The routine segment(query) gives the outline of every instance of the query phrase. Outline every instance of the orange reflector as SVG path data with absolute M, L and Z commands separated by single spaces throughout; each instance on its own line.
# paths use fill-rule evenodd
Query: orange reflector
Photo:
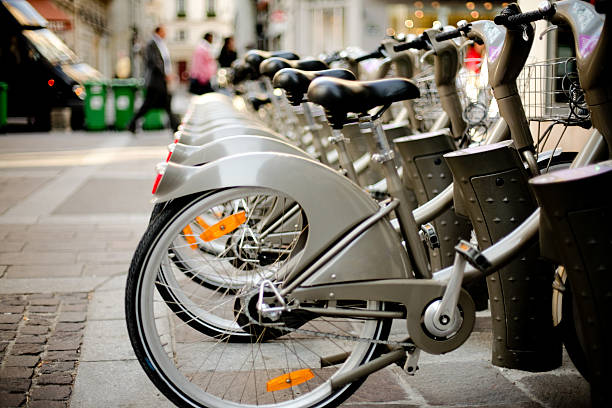
M 184 237 L 186 241 L 190 244 L 191 249 L 195 249 L 194 250 L 198 248 L 197 241 L 189 224 L 183 230 Z
M 207 229 L 211 227 L 206 223 L 202 217 L 198 216 L 197 218 L 196 216 L 196 221 L 202 228 L 206 230 Z
M 285 374 L 268 381 L 266 384 L 267 388 L 267 392 L 277 391 L 292 387 L 300 384 L 310 380 L 315 377 L 310 369 L 302 369 Z
M 200 236 L 201 239 L 207 242 L 212 241 L 235 230 L 239 226 L 246 221 L 246 215 L 245 211 L 242 211 L 231 215 L 225 218 L 219 222 L 211 226 L 203 232 Z

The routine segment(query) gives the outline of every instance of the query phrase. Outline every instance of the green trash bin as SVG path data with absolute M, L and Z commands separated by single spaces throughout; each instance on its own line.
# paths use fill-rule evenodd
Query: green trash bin
M 7 125 L 7 115 L 8 107 L 7 103 L 8 99 L 8 84 L 0 81 L 0 129 Z
M 85 127 L 89 130 L 101 130 L 106 129 L 105 108 L 106 110 L 106 98 L 107 86 L 105 82 L 101 81 L 93 81 L 84 83 L 86 94 L 84 106 L 85 120 Z
M 144 119 L 142 126 L 143 130 L 156 130 L 165 128 L 165 119 L 166 113 L 164 109 L 159 109 L 151 109 L 145 114 Z
M 111 85 L 114 96 L 115 118 L 115 128 L 118 130 L 122 130 L 126 129 L 129 122 L 134 114 L 134 105 L 136 92 L 140 85 L 140 81 L 137 79 L 130 78 L 128 79 L 117 79 L 113 80 Z
M 156 130 L 165 128 L 165 121 L 166 113 L 164 109 L 158 108 L 154 108 L 147 111 L 144 116 L 142 126 L 143 130 Z M 146 88 L 142 89 L 143 98 L 146 97 Z

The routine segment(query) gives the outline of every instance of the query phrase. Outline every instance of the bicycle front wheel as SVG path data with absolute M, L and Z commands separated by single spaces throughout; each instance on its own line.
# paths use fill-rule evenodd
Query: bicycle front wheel
M 290 407 L 338 406 L 360 385 L 362 379 L 339 389 L 332 389 L 331 379 L 376 357 L 381 348 L 370 340 L 386 340 L 390 326 L 389 319 L 335 317 L 285 312 L 274 327 L 258 326 L 253 312 L 261 277 L 275 281 L 278 271 L 300 253 L 306 243 L 307 216 L 295 201 L 277 192 L 264 189 L 235 188 L 176 200 L 155 219 L 140 243 L 130 269 L 126 291 L 126 318 L 131 342 L 142 367 L 154 384 L 176 405 L 214 408 L 267 406 Z M 231 225 L 212 221 L 234 219 L 236 214 L 241 214 L 228 233 L 199 245 L 185 238 L 185 227 L 202 215 L 207 226 Z M 316 307 L 381 310 L 386 306 L 378 302 L 357 301 L 331 305 L 318 303 Z M 255 248 L 261 231 L 268 231 L 267 247 Z M 336 365 L 327 364 L 329 356 L 345 355 L 347 359 Z M 193 281 L 193 275 L 199 275 L 206 285 Z M 253 234 L 250 240 L 239 238 L 243 235 Z M 177 253 L 182 255 L 181 262 L 176 261 Z M 184 273 L 186 268 L 191 271 L 191 276 Z M 207 245 L 217 240 L 216 246 Z

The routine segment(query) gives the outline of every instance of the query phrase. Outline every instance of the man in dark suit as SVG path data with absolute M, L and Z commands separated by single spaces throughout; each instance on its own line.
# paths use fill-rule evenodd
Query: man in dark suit
M 162 25 L 155 28 L 152 39 L 147 43 L 144 54 L 145 80 L 146 95 L 140 108 L 132 118 L 128 125 L 128 129 L 135 134 L 136 122 L 138 119 L 146 114 L 148 110 L 155 108 L 162 108 L 167 112 L 172 129 L 176 130 L 178 126 L 178 122 L 171 110 L 171 96 L 168 92 L 168 84 L 172 70 L 170 58 L 164 39 L 166 35 L 165 29 Z

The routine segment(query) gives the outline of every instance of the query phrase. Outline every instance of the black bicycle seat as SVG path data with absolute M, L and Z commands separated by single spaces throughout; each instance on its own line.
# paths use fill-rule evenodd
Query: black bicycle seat
M 329 119 L 334 121 L 333 126 L 338 127 L 349 112 L 360 114 L 365 113 L 374 107 L 388 105 L 394 102 L 416 98 L 420 96 L 419 88 L 412 82 L 402 78 L 386 79 L 371 81 L 351 81 L 343 79 L 327 77 L 320 77 L 312 81 L 307 92 L 308 100 L 324 107 Z
M 316 71 L 328 69 L 328 65 L 323 61 L 316 59 L 293 60 L 293 61 L 278 57 L 273 57 L 263 61 L 260 65 L 259 69 L 261 74 L 266 76 L 272 79 L 277 72 L 285 68 L 293 68 L 308 71 Z
M 285 51 L 271 52 L 264 51 L 258 50 L 251 50 L 246 53 L 244 60 L 245 62 L 250 65 L 254 72 L 258 75 L 260 74 L 259 69 L 261 63 L 265 60 L 269 58 L 275 57 L 279 57 L 283 58 L 287 60 L 298 60 L 299 56 L 294 53 Z
M 317 71 L 307 71 L 291 68 L 283 68 L 274 75 L 273 82 L 274 87 L 284 89 L 289 102 L 294 105 L 298 105 L 302 102 L 304 95 L 307 91 L 310 84 L 315 78 L 322 77 L 331 77 L 354 81 L 356 79 L 354 74 L 350 71 L 346 69 L 329 69 Z
M 233 70 L 232 83 L 235 85 L 243 81 L 252 77 L 253 71 L 250 65 L 242 60 L 235 60 L 231 65 Z

